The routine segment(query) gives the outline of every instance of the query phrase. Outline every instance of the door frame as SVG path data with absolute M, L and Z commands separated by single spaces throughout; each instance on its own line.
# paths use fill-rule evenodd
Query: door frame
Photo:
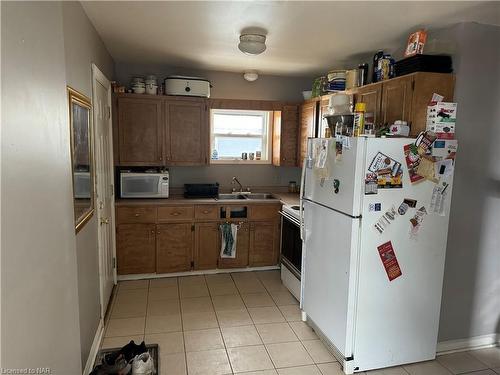
M 92 99 L 96 98 L 96 83 L 98 82 L 107 88 L 107 102 L 109 117 L 108 116 L 109 126 L 109 141 L 110 163 L 109 167 L 111 175 L 114 176 L 113 153 L 113 141 L 112 118 L 112 112 L 111 83 L 95 64 L 92 62 Z M 104 319 L 106 311 L 109 301 L 104 301 L 102 280 L 101 275 L 103 271 L 103 266 L 101 261 L 102 257 L 102 247 L 100 242 L 102 226 L 99 224 L 101 219 L 99 210 L 96 210 L 97 214 L 98 228 L 98 233 L 97 237 L 98 243 L 99 269 L 99 289 L 100 301 L 101 319 Z M 113 261 L 113 282 L 115 286 L 117 284 L 116 251 L 116 231 L 111 229 L 111 242 Z M 111 228 L 115 228 L 115 204 L 114 183 L 112 186 L 111 212 L 111 216 L 109 219 L 109 224 Z M 95 108 L 94 106 L 93 117 L 94 127 L 97 123 Z M 94 137 L 94 142 L 97 142 L 97 137 Z M 96 177 L 96 192 L 98 181 Z

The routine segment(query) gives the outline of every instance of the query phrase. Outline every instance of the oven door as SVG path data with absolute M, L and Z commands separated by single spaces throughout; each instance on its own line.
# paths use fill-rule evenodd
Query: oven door
M 279 212 L 282 216 L 281 245 L 281 264 L 287 268 L 299 281 L 301 277 L 302 255 L 302 241 L 300 237 L 300 221 L 285 212 Z

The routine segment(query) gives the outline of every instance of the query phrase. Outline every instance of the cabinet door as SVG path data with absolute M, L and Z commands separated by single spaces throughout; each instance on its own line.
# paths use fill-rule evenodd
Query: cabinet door
M 195 244 L 194 267 L 196 270 L 209 269 L 216 269 L 218 261 L 220 249 L 220 245 L 218 223 L 199 223 L 195 224 Z
M 444 101 L 453 101 L 454 93 L 454 78 L 453 74 L 419 72 L 414 74 L 414 86 L 412 106 L 411 110 L 412 114 L 410 119 L 411 123 L 410 136 L 414 137 L 426 129 L 427 107 L 431 98 L 433 93 L 437 93 L 444 96 Z
M 302 104 L 300 112 L 299 132 L 298 153 L 298 167 L 302 166 L 303 161 L 306 155 L 307 149 L 307 142 L 308 138 L 314 136 L 315 126 L 317 111 L 316 109 L 317 103 L 316 101 L 307 102 Z
M 236 251 L 236 258 L 219 258 L 219 268 L 243 268 L 248 266 L 249 256 L 250 234 L 249 224 L 246 222 L 240 224 L 240 226 L 237 232 Z
M 207 110 L 206 101 L 201 100 L 167 100 L 165 112 L 166 116 L 166 138 L 165 136 L 167 165 L 201 165 L 207 162 L 208 131 Z
M 121 224 L 117 226 L 116 250 L 117 258 L 117 273 L 120 275 L 127 274 L 150 273 L 155 272 L 155 249 L 156 245 L 155 224 Z
M 282 112 L 281 120 L 280 165 L 283 166 L 295 166 L 297 163 L 297 148 L 298 126 L 298 106 L 284 106 Z
M 383 121 L 380 114 L 382 90 L 382 84 L 377 83 L 361 87 L 357 89 L 353 90 L 354 94 L 354 99 L 355 103 L 361 102 L 366 103 L 366 112 L 373 113 L 375 126 L 379 126 Z
M 193 235 L 191 223 L 171 223 L 167 224 L 160 224 L 156 226 L 157 236 L 157 262 L 156 273 L 178 272 L 190 270 L 193 250 Z
M 382 87 L 382 122 L 385 124 L 392 124 L 397 120 L 401 120 L 408 121 L 411 113 L 411 109 L 413 93 L 412 86 L 413 88 L 413 76 L 403 77 L 383 82 Z
M 147 166 L 163 164 L 163 155 L 162 144 L 163 136 L 162 113 L 162 101 L 156 98 L 152 99 L 128 98 L 118 98 L 117 102 L 118 112 L 119 161 L 120 165 L 135 166 L 145 165 Z
M 250 235 L 249 266 L 270 266 L 278 264 L 278 243 L 279 227 L 277 221 L 268 221 L 264 222 L 251 222 Z

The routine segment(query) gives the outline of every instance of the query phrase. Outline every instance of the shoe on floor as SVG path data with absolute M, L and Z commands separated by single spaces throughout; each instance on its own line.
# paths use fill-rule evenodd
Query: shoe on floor
M 132 375 L 151 375 L 155 374 L 155 370 L 153 360 L 149 352 L 145 352 L 135 357 L 132 363 Z
M 131 368 L 131 364 L 123 358 L 119 358 L 114 364 L 108 364 L 104 363 L 95 367 L 93 371 L 89 375 L 126 375 L 130 372 Z
M 119 350 L 119 351 L 111 353 L 107 355 L 103 358 L 103 364 L 108 365 L 112 365 L 116 363 L 120 358 L 124 358 L 128 362 L 129 362 L 138 355 L 148 351 L 143 340 L 140 345 L 135 344 L 135 343 L 132 339 L 131 341 Z

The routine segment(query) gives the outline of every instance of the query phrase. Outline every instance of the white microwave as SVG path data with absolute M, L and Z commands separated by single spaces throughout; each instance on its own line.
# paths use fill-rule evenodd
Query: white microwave
M 168 198 L 169 194 L 169 176 L 168 171 L 160 173 L 150 173 L 144 172 L 140 173 L 128 172 L 120 172 L 120 194 L 121 198 Z

